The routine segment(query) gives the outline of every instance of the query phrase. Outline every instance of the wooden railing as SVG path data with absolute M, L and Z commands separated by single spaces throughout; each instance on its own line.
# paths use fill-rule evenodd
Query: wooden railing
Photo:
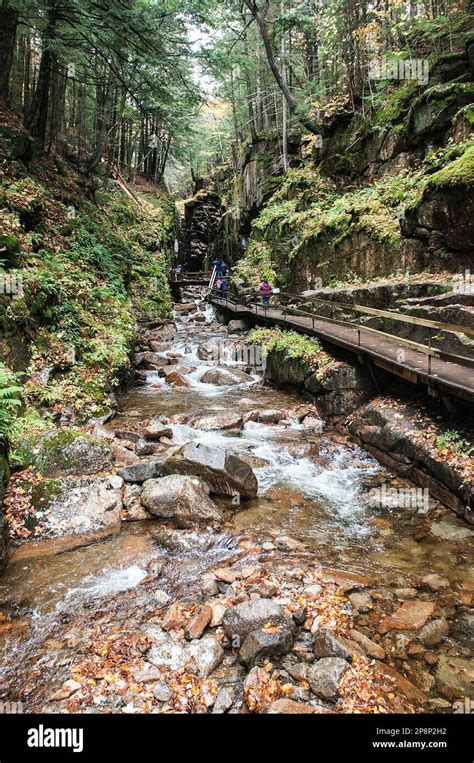
M 250 306 L 255 308 L 255 314 L 267 317 L 269 310 L 276 309 L 281 312 L 284 319 L 287 314 L 311 319 L 313 331 L 315 329 L 315 321 L 323 321 L 357 330 L 358 342 L 358 347 L 361 347 L 361 332 L 365 332 L 385 339 L 389 339 L 428 356 L 428 374 L 431 374 L 431 358 L 436 358 L 468 367 L 474 367 L 474 359 L 441 350 L 425 344 L 411 340 L 370 327 L 349 321 L 332 318 L 312 312 L 306 311 L 285 303 L 285 296 L 294 299 L 296 295 L 290 295 L 286 293 L 279 293 L 273 296 L 279 300 L 267 306 L 253 300 L 248 301 L 243 307 Z M 376 314 L 386 318 L 423 326 L 433 329 L 459 333 L 461 332 L 474 337 L 474 330 L 468 327 L 428 320 L 389 311 L 384 311 L 357 305 L 317 300 L 334 308 L 353 309 L 357 307 L 356 312 L 372 315 Z M 214 288 L 212 295 L 238 306 L 237 301 L 224 292 Z M 432 338 L 430 333 L 429 342 Z

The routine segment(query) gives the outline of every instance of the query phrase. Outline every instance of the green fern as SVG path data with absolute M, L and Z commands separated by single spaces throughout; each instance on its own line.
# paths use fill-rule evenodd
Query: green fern
M 0 363 L 0 439 L 6 439 L 9 433 L 15 417 L 14 413 L 15 409 L 21 406 L 22 402 L 20 397 L 21 387 L 17 386 L 17 376 L 6 368 L 4 364 Z

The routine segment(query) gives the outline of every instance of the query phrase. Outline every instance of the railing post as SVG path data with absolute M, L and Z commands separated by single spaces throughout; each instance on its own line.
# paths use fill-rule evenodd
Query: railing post
M 360 346 L 361 342 L 361 331 L 359 327 L 358 329 L 358 346 Z
M 312 327 L 314 331 L 315 323 L 315 317 L 313 314 L 312 319 Z
M 432 369 L 432 357 L 430 353 L 428 355 L 428 374 L 431 375 Z

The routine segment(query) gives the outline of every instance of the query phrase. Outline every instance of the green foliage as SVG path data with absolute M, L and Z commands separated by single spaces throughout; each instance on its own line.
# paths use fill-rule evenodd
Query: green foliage
M 259 328 L 251 332 L 250 337 L 251 342 L 262 347 L 268 352 L 277 352 L 282 353 L 285 358 L 290 359 L 300 360 L 310 367 L 316 369 L 326 365 L 330 362 L 330 358 L 322 348 L 317 339 L 310 339 L 303 335 L 292 331 L 283 331 L 279 329 L 273 329 Z
M 22 390 L 18 383 L 18 376 L 7 369 L 3 363 L 0 363 L 0 439 L 4 440 L 8 438 L 14 423 L 15 417 L 15 411 L 22 405 L 21 394 Z
M 243 280 L 256 291 L 264 278 L 271 284 L 275 285 L 280 282 L 275 269 L 272 263 L 272 252 L 269 246 L 262 242 L 252 239 L 248 250 L 245 257 L 238 262 L 235 272 L 236 276 L 245 279 Z
M 456 455 L 462 454 L 469 457 L 474 451 L 474 447 L 471 447 L 457 431 L 449 430 L 436 437 L 436 446 L 439 452 L 448 451 Z
M 75 198 L 75 219 L 68 220 L 67 207 L 60 199 L 61 186 L 28 176 L 11 183 L 4 177 L 4 212 L 7 208 L 9 226 L 20 238 L 24 296 L 18 299 L 0 298 L 0 325 L 5 333 L 21 334 L 28 338 L 29 377 L 23 389 L 26 402 L 31 406 L 44 406 L 60 411 L 66 406 L 82 417 L 99 412 L 110 406 L 110 397 L 130 367 L 130 358 L 138 323 L 159 323 L 171 316 L 171 299 L 166 278 L 170 243 L 173 233 L 173 206 L 165 194 L 157 194 L 160 205 L 136 207 L 133 203 L 102 194 L 102 212 L 77 194 L 78 189 L 69 180 L 68 197 Z M 35 252 L 33 240 L 38 228 L 25 232 L 21 223 L 22 209 L 31 208 L 31 198 L 41 198 L 42 218 L 32 218 L 32 224 L 41 224 L 44 232 L 43 247 Z M 65 236 L 66 221 L 71 224 Z

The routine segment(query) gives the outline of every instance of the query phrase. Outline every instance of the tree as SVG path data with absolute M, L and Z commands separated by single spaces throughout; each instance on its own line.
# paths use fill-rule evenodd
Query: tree
M 298 103 L 291 91 L 284 75 L 277 63 L 268 27 L 268 16 L 270 8 L 270 0 L 264 0 L 264 5 L 261 11 L 254 0 L 245 0 L 245 4 L 251 13 L 258 26 L 265 49 L 269 66 L 277 84 L 282 92 L 290 111 L 304 127 L 314 134 L 324 134 L 325 131 L 323 126 L 315 122 L 308 114 L 306 107 Z
M 19 10 L 11 4 L 10 0 L 1 0 L 0 13 L 1 17 L 0 32 L 0 99 L 7 103 L 9 99 L 9 82 L 14 53 L 15 44 L 17 29 L 19 21 Z

